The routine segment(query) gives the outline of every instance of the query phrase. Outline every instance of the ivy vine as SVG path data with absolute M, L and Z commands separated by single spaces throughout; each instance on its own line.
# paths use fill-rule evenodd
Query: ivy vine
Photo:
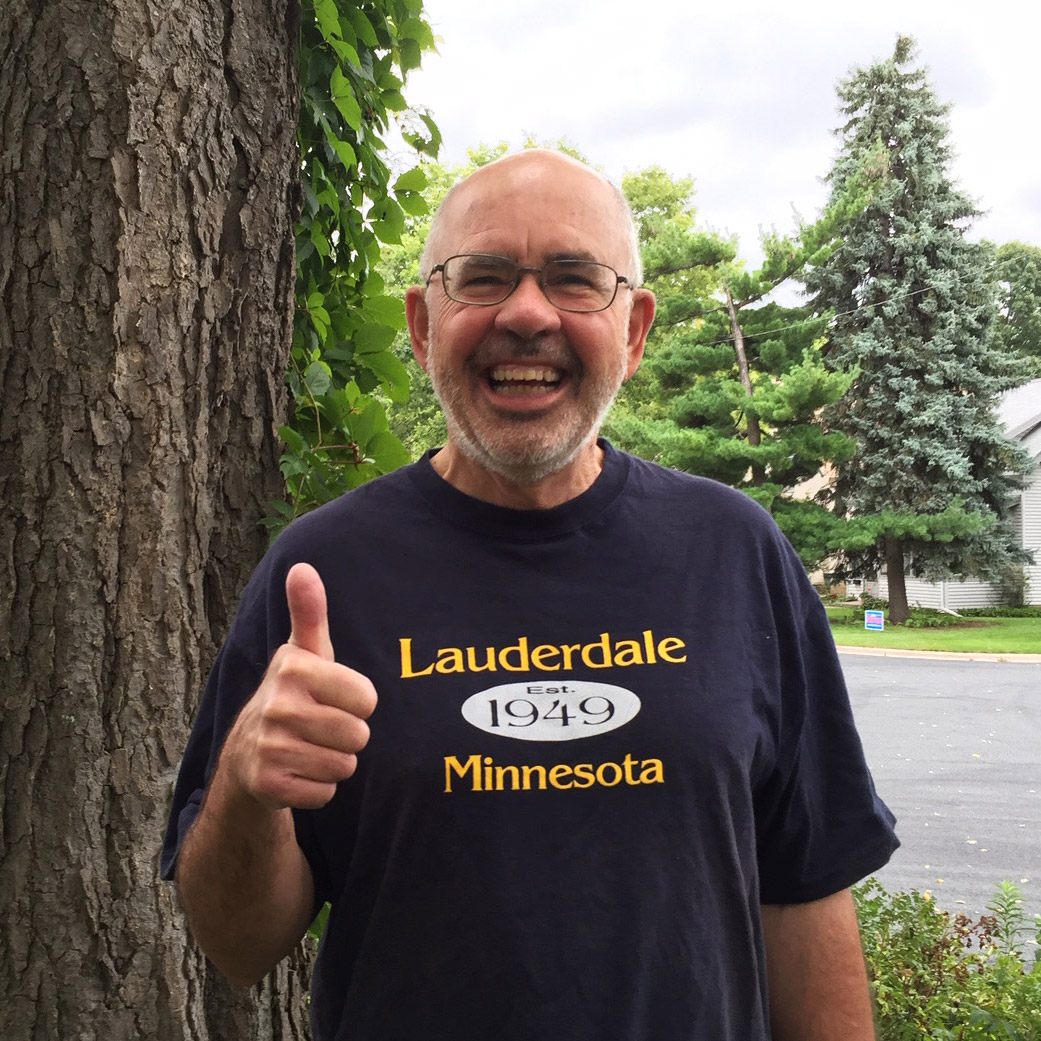
M 422 0 L 373 0 L 360 4 L 344 0 L 303 0 L 301 8 L 299 149 L 302 211 L 295 230 L 297 273 L 293 338 L 288 379 L 294 405 L 292 420 L 279 431 L 286 447 L 280 461 L 288 500 L 274 503 L 267 523 L 275 533 L 296 516 L 410 460 L 407 451 L 389 429 L 385 404 L 408 401 L 409 373 L 390 348 L 405 323 L 403 301 L 387 294 L 377 269 L 382 244 L 398 243 L 410 220 L 427 214 L 426 176 L 419 165 L 396 176 L 386 158 L 385 134 L 395 118 L 404 141 L 421 156 L 436 157 L 442 137 L 428 112 L 409 107 L 402 92 L 408 72 L 419 66 L 423 52 L 434 49 L 434 37 L 422 14 Z

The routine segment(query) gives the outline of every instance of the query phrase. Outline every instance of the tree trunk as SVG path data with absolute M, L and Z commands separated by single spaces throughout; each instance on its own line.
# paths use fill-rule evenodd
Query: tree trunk
M 7 1041 L 304 1038 L 302 974 L 287 969 L 254 992 L 231 990 L 190 943 L 172 886 L 157 880 L 158 852 L 177 765 L 206 672 L 265 538 L 257 522 L 280 491 L 276 431 L 287 411 L 283 380 L 290 338 L 294 273 L 292 221 L 296 195 L 296 6 L 251 0 L 3 0 L 0 9 L 0 788 L 0 1036 Z
M 904 569 L 904 554 L 902 540 L 886 536 L 885 545 L 886 568 L 889 593 L 889 621 L 893 624 L 903 624 L 909 618 Z
M 734 349 L 739 371 L 739 376 L 747 396 L 751 399 L 754 390 L 750 374 L 744 342 L 744 335 L 730 289 L 726 286 L 725 291 L 728 313 L 731 321 Z M 761 445 L 761 430 L 758 418 L 751 410 L 746 410 L 747 440 L 750 446 L 757 447 Z M 752 485 L 759 487 L 766 482 L 766 470 L 762 464 L 752 464 Z

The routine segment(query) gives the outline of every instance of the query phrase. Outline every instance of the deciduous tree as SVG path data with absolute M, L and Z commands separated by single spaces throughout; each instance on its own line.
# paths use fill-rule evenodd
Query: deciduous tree
M 283 489 L 276 432 L 291 410 L 284 380 L 293 331 L 294 221 L 299 209 L 297 59 L 301 9 L 340 60 L 307 67 L 303 81 L 320 94 L 319 65 L 325 74 L 329 150 L 349 160 L 334 114 L 376 143 L 369 95 L 399 108 L 393 71 L 412 66 L 424 42 L 418 0 L 393 0 L 350 9 L 334 2 L 273 4 L 241 0 L 188 0 L 172 6 L 140 0 L 58 3 L 48 0 L 5 0 L 0 10 L 0 687 L 0 1038 L 93 1041 L 261 1041 L 306 1037 L 306 960 L 297 957 L 250 993 L 229 988 L 190 942 L 171 886 L 158 880 L 158 857 L 172 782 L 206 672 L 266 538 L 259 521 Z M 362 187 L 353 195 L 340 181 L 319 205 L 350 217 L 369 208 Z M 367 171 L 358 151 L 343 170 L 360 180 Z

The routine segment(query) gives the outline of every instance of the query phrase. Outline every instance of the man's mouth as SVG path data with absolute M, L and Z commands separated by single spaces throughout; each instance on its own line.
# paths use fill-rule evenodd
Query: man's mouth
M 538 365 L 496 365 L 488 371 L 489 384 L 496 393 L 507 396 L 535 396 L 547 393 L 558 388 L 563 378 L 563 372 L 553 367 Z

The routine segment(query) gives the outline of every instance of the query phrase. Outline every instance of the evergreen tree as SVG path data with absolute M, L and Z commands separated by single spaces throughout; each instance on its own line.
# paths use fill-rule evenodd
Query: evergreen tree
M 822 260 L 831 247 L 838 216 L 846 214 L 845 202 L 792 238 L 769 235 L 762 241 L 767 257 L 761 268 L 750 272 L 737 258 L 736 242 L 695 228 L 691 180 L 672 180 L 660 169 L 652 168 L 622 181 L 640 229 L 646 283 L 658 298 L 658 313 L 649 340 L 643 369 L 627 387 L 606 428 L 610 436 L 632 451 L 684 471 L 707 476 L 742 489 L 771 511 L 810 569 L 820 563 L 834 538 L 835 517 L 817 502 L 791 497 L 790 490 L 829 463 L 847 458 L 853 444 L 844 434 L 825 431 L 816 419 L 821 408 L 843 396 L 851 377 L 827 369 L 819 353 L 826 322 L 806 310 L 763 301 L 811 259 Z
M 857 518 L 846 546 L 847 571 L 872 574 L 885 564 L 889 580 L 891 621 L 906 620 L 905 570 L 928 577 L 973 574 L 991 578 L 1018 558 L 1011 531 L 1002 523 L 1023 469 L 1022 457 L 997 424 L 994 411 L 999 392 L 1017 382 L 1020 370 L 991 337 L 997 301 L 985 248 L 967 241 L 964 231 L 978 210 L 949 178 L 948 107 L 938 101 L 922 68 L 914 67 L 914 41 L 901 36 L 891 59 L 853 72 L 837 88 L 846 123 L 838 132 L 841 148 L 828 179 L 833 198 L 839 197 L 870 154 L 879 182 L 867 206 L 844 226 L 842 244 L 805 279 L 818 313 L 830 310 L 836 315 L 826 360 L 836 369 L 859 370 L 849 394 L 827 411 L 830 426 L 857 439 L 857 451 L 840 469 L 835 491 L 837 512 Z

